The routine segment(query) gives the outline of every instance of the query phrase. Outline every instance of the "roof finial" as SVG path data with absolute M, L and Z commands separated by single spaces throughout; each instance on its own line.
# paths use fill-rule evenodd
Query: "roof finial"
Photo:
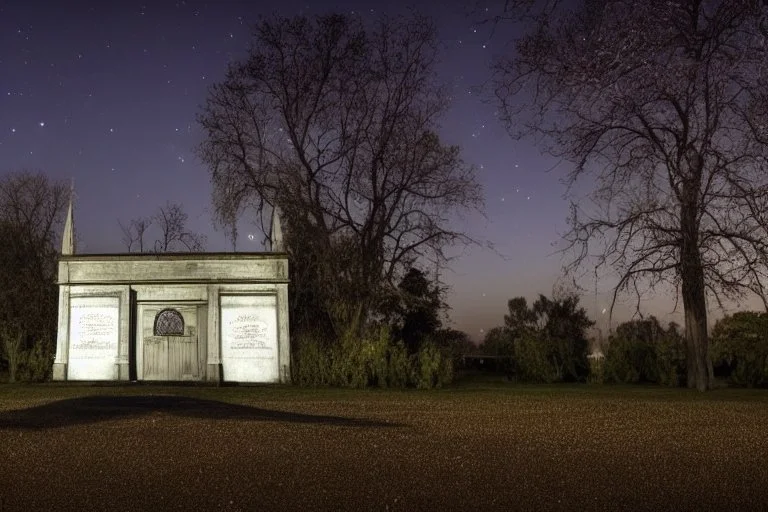
M 275 204 L 272 213 L 270 241 L 270 248 L 271 252 L 283 252 L 284 248 L 282 231 L 280 218 L 279 207 Z
M 74 188 L 74 178 L 72 178 L 70 189 L 70 193 L 68 209 L 63 232 L 61 254 L 64 255 L 71 255 L 75 254 L 75 242 L 74 229 L 73 210 Z

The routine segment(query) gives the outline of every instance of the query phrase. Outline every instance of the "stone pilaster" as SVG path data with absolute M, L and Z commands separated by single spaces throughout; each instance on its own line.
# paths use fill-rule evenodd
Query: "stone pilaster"
M 67 380 L 67 369 L 69 346 L 69 327 L 70 305 L 70 287 L 62 283 L 59 287 L 59 305 L 58 318 L 57 341 L 57 348 L 53 368 L 53 375 L 52 377 L 54 381 L 63 381 Z
M 213 382 L 221 382 L 222 378 L 221 352 L 220 331 L 220 297 L 218 285 L 209 285 L 208 288 L 207 351 L 207 363 L 206 380 Z

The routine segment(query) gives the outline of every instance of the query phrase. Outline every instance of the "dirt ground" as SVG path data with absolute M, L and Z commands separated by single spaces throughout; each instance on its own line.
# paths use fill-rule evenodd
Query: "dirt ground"
M 0 387 L 0 511 L 67 510 L 763 510 L 768 510 L 768 392 L 720 390 L 703 395 L 685 390 L 588 387 L 500 387 L 419 392 L 308 390 L 289 388 L 114 387 L 49 385 Z

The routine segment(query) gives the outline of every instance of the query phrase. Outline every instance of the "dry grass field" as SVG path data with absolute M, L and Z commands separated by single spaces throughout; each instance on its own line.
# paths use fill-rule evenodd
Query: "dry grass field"
M 48 384 L 29 386 L 0 385 L 0 511 L 67 510 L 702 510 L 768 510 L 768 392 L 724 389 L 705 394 L 681 390 L 634 387 L 467 385 L 439 391 L 357 391 L 282 387 L 82 386 Z

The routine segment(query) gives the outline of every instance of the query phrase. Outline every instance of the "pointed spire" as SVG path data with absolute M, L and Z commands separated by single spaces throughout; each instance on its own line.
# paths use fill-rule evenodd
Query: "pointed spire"
M 273 207 L 271 224 L 270 243 L 270 248 L 272 252 L 283 252 L 284 248 L 279 209 L 278 205 Z
M 73 215 L 74 179 L 71 185 L 69 203 L 62 240 L 61 255 L 73 255 L 75 252 L 74 224 Z

